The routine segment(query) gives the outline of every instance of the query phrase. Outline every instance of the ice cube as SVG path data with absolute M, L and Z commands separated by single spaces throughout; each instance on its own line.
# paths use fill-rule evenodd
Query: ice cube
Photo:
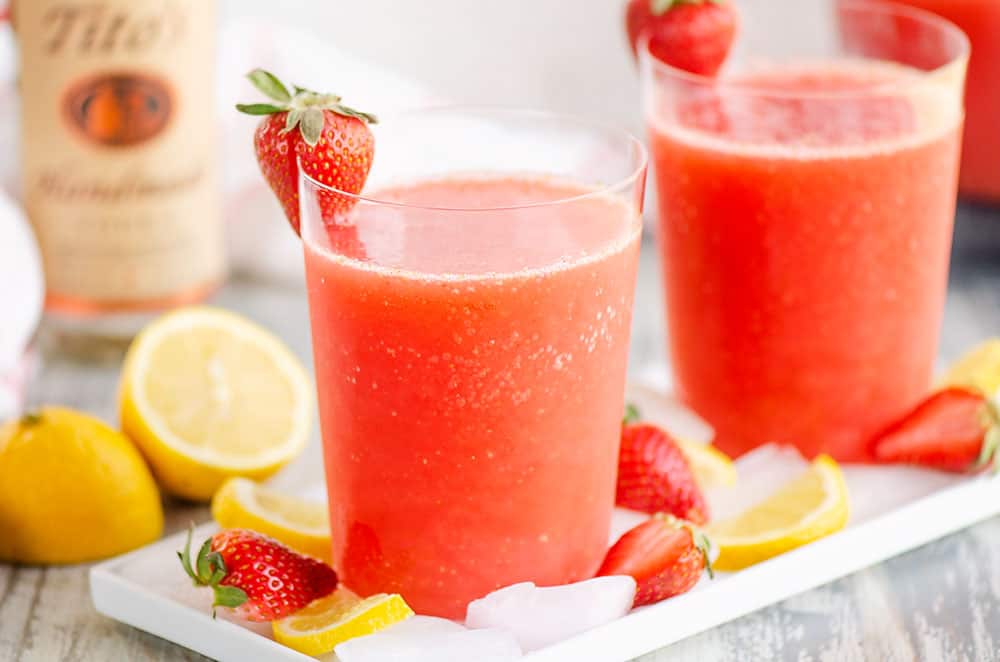
M 494 592 L 468 605 L 466 625 L 473 628 L 500 628 L 510 630 L 525 651 L 536 650 L 622 617 L 631 609 L 637 584 L 630 576 L 598 577 L 566 586 L 538 587 L 530 583 L 517 584 Z
M 508 662 L 522 658 L 522 652 L 513 634 L 505 630 L 495 629 L 469 630 L 453 622 L 425 617 L 414 616 L 379 633 L 350 640 L 337 646 L 335 650 L 339 662 L 471 662 Z
M 739 458 L 735 463 L 739 479 L 733 486 L 711 488 L 706 492 L 713 520 L 718 521 L 733 517 L 764 501 L 790 481 L 796 478 L 808 469 L 809 463 L 795 447 L 773 443 L 762 446 Z

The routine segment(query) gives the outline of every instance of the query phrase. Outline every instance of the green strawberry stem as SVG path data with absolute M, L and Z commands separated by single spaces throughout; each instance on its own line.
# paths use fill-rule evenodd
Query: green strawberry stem
M 1000 409 L 987 395 L 983 395 L 985 403 L 982 415 L 982 421 L 986 428 L 982 449 L 973 469 L 978 470 L 990 465 L 994 474 L 1000 472 L 1000 465 L 995 461 L 1000 445 Z
M 626 403 L 625 412 L 623 419 L 623 425 L 638 423 L 641 419 L 640 411 L 637 406 L 631 403 Z
M 653 15 L 658 16 L 665 13 L 674 7 L 680 5 L 689 4 L 693 5 L 710 3 L 711 4 L 723 4 L 725 0 L 650 0 L 650 10 Z
M 287 133 L 298 127 L 303 138 L 309 146 L 314 147 L 321 137 L 325 122 L 323 111 L 328 110 L 341 115 L 358 119 L 364 122 L 374 124 L 378 121 L 375 115 L 356 110 L 340 103 L 341 97 L 334 94 L 322 94 L 293 84 L 294 95 L 275 75 L 258 68 L 248 73 L 247 77 L 254 86 L 272 101 L 271 103 L 237 104 L 236 107 L 240 112 L 251 115 L 270 115 L 284 112 L 288 113 L 286 125 L 283 131 Z
M 690 522 L 668 513 L 658 513 L 652 517 L 673 527 L 686 529 L 690 534 L 693 542 L 695 546 L 703 556 L 705 567 L 710 579 L 714 580 L 715 576 L 710 557 L 711 549 L 713 545 L 709 537 L 699 528 Z
M 216 617 L 216 607 L 227 607 L 232 608 L 240 606 L 248 600 L 247 594 L 238 587 L 219 584 L 228 575 L 225 563 L 220 553 L 211 550 L 211 539 L 206 540 L 201 546 L 193 566 L 190 551 L 194 526 L 192 522 L 189 528 L 184 548 L 177 553 L 183 568 L 196 586 L 208 586 L 212 588 L 214 593 L 214 598 L 212 616 Z
M 21 416 L 18 422 L 21 427 L 31 427 L 40 424 L 42 421 L 42 416 L 40 412 L 27 412 Z

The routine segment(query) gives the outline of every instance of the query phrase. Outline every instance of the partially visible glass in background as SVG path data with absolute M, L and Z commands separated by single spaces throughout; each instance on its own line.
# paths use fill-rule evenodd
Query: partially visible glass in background
M 654 60 L 647 43 L 641 54 L 644 100 L 660 208 L 660 232 L 672 365 L 680 395 L 716 428 L 716 444 L 736 456 L 772 440 L 794 445 L 810 457 L 825 452 L 845 461 L 869 460 L 868 439 L 920 400 L 931 381 L 943 311 L 956 200 L 967 40 L 955 26 L 927 12 L 882 2 L 823 1 L 824 21 L 815 20 L 816 5 L 795 0 L 773 0 L 794 32 L 746 15 L 735 59 L 719 79 L 696 76 Z
M 1000 0 L 900 0 L 907 4 L 933 12 L 953 22 L 967 34 L 972 44 L 965 98 L 966 113 L 960 181 L 960 193 L 971 200 L 1000 204 Z
M 22 140 L 21 153 L 24 203 L 41 245 L 47 284 L 45 329 L 58 335 L 61 346 L 75 346 L 82 351 L 128 340 L 149 317 L 165 309 L 204 298 L 224 277 L 223 232 L 217 179 L 215 125 L 215 0 L 103 0 L 99 3 L 72 0 L 15 0 L 11 11 L 21 57 Z

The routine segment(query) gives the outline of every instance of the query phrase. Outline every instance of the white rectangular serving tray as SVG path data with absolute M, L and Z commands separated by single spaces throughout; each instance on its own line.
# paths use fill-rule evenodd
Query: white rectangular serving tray
M 852 500 L 852 521 L 843 531 L 739 572 L 717 574 L 715 581 L 704 580 L 690 593 L 635 611 L 616 621 L 524 656 L 525 662 L 624 662 L 899 554 L 1000 513 L 1000 477 L 984 476 L 966 478 L 902 467 L 843 466 Z M 186 533 L 180 533 L 92 568 L 90 577 L 92 597 L 98 612 L 223 662 L 307 662 L 313 659 L 272 641 L 269 624 L 250 624 L 229 620 L 222 612 L 214 621 L 209 612 L 210 592 L 195 590 L 181 569 L 174 554 L 183 545 Z M 615 529 L 620 535 L 636 518 L 618 512 Z M 218 527 L 210 523 L 196 529 L 196 540 L 203 540 Z M 335 661 L 333 653 L 319 659 Z

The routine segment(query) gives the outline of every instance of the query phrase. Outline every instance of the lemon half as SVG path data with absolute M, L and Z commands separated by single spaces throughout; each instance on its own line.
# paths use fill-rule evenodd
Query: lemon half
M 788 483 L 763 502 L 734 518 L 710 524 L 705 530 L 721 552 L 714 565 L 717 570 L 735 571 L 778 555 L 841 530 L 848 522 L 850 509 L 847 488 L 839 465 L 829 456 L 823 455 L 818 457 L 804 474 Z
M 245 478 L 231 478 L 225 482 L 212 499 L 212 515 L 221 528 L 247 528 L 272 537 L 294 549 L 329 563 L 331 559 L 331 544 L 329 523 L 325 504 L 275 492 Z
M 271 475 L 300 453 L 307 440 L 310 425 L 311 387 L 301 363 L 275 336 L 237 314 L 206 307 L 192 307 L 169 313 L 147 326 L 131 344 L 123 369 L 120 396 L 121 429 L 139 445 L 165 492 L 193 500 L 208 500 L 227 477 L 242 476 L 260 479 Z
M 1000 338 L 995 338 L 985 342 L 970 350 L 949 367 L 942 379 L 942 383 L 951 386 L 962 386 L 977 389 L 991 397 L 1000 394 Z
M 731 459 L 712 445 L 689 441 L 678 437 L 675 441 L 688 461 L 698 483 L 702 487 L 730 486 L 736 483 L 737 477 L 737 471 Z

